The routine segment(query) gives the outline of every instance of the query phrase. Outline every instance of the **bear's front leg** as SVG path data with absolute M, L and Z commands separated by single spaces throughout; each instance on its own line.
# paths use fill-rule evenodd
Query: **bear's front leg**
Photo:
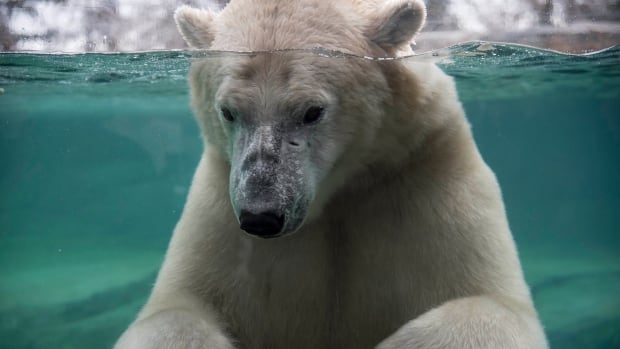
M 407 323 L 392 335 L 380 343 L 376 349 L 394 349 L 398 348 L 417 349 L 544 349 L 548 348 L 545 337 L 534 310 L 530 305 L 520 305 L 514 302 L 509 306 L 503 304 L 490 297 L 482 296 L 457 299 L 447 302 L 436 308 L 432 309 Z
M 137 321 L 125 332 L 115 345 L 115 349 L 182 349 L 235 349 L 229 339 L 219 330 L 217 325 L 207 319 L 187 310 L 174 309 L 161 311 Z

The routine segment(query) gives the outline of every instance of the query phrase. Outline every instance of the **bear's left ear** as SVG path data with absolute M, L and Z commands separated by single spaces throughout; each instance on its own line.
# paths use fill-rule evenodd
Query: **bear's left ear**
M 385 6 L 385 8 L 379 11 L 370 22 L 366 33 L 370 40 L 385 50 L 389 52 L 396 50 L 410 43 L 424 24 L 426 17 L 426 9 L 422 0 L 412 0 L 408 1 L 400 0 L 391 0 Z
M 212 23 L 215 15 L 212 11 L 193 8 L 185 5 L 175 9 L 174 17 L 178 30 L 189 45 L 194 48 L 205 49 L 209 48 L 213 40 Z

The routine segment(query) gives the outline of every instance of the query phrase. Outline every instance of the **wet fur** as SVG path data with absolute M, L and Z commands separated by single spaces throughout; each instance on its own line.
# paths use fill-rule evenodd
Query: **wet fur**
M 451 80 L 432 64 L 409 61 L 377 63 L 360 60 L 345 62 L 292 54 L 278 56 L 267 64 L 225 63 L 216 67 L 197 62 L 191 67 L 192 105 L 205 138 L 205 150 L 195 174 L 185 208 L 175 231 L 151 298 L 117 344 L 117 348 L 241 348 L 246 349 L 283 348 L 367 348 L 542 349 L 548 347 L 522 274 L 495 176 L 480 157 Z M 243 234 L 231 206 L 229 192 L 230 160 L 226 132 L 214 115 L 214 88 L 232 73 L 244 80 L 274 83 L 265 76 L 278 76 L 288 83 L 313 84 L 338 94 L 339 118 L 325 137 L 337 143 L 325 145 L 326 167 L 305 223 L 295 234 L 265 241 Z M 183 9 L 179 27 L 191 44 L 218 49 L 265 49 L 291 46 L 301 48 L 318 45 L 364 54 L 393 55 L 407 43 L 397 38 L 389 45 L 368 39 L 380 21 L 369 8 L 379 3 L 358 1 L 314 2 L 315 7 L 300 1 L 273 1 L 255 2 L 234 0 L 219 16 Z M 264 34 L 223 30 L 234 20 L 256 24 Z M 272 36 L 272 26 L 295 28 L 290 36 Z M 204 27 L 202 32 L 183 30 L 188 21 Z M 391 1 L 392 6 L 420 6 L 419 2 Z M 355 10 L 331 13 L 350 5 Z M 412 37 L 418 28 L 408 30 Z M 305 23 L 312 17 L 316 24 Z

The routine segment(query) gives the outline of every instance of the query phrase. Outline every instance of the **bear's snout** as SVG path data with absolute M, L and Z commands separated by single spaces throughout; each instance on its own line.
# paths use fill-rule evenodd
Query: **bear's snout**
M 295 130 L 290 130 L 285 127 L 241 125 L 233 140 L 229 186 L 230 198 L 234 212 L 240 224 L 240 229 L 251 235 L 263 238 L 279 237 L 296 231 L 304 221 L 311 201 L 314 195 L 315 172 L 311 162 L 312 156 L 301 147 L 292 149 L 289 145 L 283 146 L 283 139 L 290 139 Z
M 258 213 L 254 213 L 246 210 L 242 210 L 239 217 L 240 224 L 240 228 L 250 234 L 256 236 L 263 238 L 271 238 L 279 236 L 284 225 L 284 215 L 280 214 L 275 211 L 266 211 Z

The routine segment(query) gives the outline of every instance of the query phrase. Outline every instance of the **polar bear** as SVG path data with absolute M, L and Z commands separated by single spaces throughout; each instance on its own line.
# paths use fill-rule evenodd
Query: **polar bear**
M 151 296 L 133 324 L 120 338 L 115 348 L 305 349 L 327 348 L 342 349 L 378 348 L 531 349 L 548 347 L 522 273 L 496 178 L 479 154 L 451 79 L 431 63 L 390 58 L 405 50 L 425 21 L 425 8 L 421 0 L 364 1 L 360 0 L 233 0 L 219 13 L 181 6 L 174 15 L 182 35 L 193 48 L 250 53 L 206 53 L 207 58 L 194 60 L 190 71 L 191 103 L 203 136 L 205 149 L 196 171 L 188 198 Z M 342 52 L 334 57 L 324 57 L 334 51 Z

